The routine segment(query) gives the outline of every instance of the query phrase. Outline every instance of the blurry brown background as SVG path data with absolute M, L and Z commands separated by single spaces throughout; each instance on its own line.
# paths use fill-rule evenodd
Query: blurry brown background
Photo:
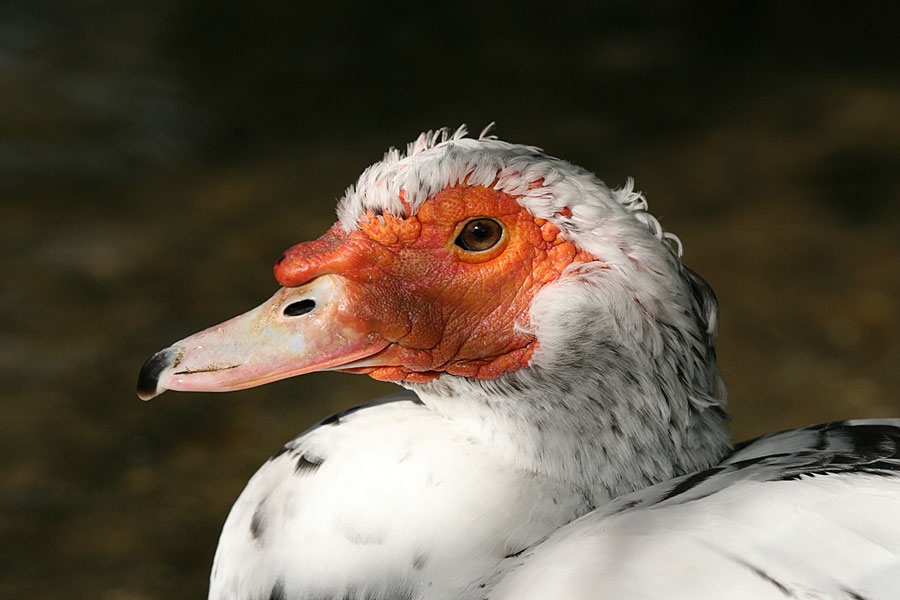
M 737 439 L 821 420 L 900 414 L 900 241 L 900 55 L 898 11 L 893 3 L 607 1 L 533 5 L 463 0 L 427 9 L 422 2 L 249 3 L 226 0 L 7 0 L 0 8 L 0 420 L 0 597 L 134 599 L 203 597 L 219 528 L 246 479 L 279 445 L 330 412 L 392 389 L 360 377 L 327 373 L 228 395 L 170 393 L 145 404 L 133 392 L 137 371 L 147 355 L 179 338 L 256 305 L 275 290 L 270 264 L 290 244 L 317 236 L 332 222 L 335 197 L 390 145 L 406 144 L 422 129 L 467 122 L 476 132 L 493 119 L 502 138 L 530 143 L 589 168 L 614 186 L 633 175 L 659 217 L 685 244 L 685 261 L 711 281 L 722 303 L 720 364 L 729 389 Z

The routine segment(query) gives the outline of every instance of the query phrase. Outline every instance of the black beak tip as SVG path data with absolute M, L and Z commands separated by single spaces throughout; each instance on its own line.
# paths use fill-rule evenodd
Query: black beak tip
M 158 351 L 146 360 L 141 369 L 139 374 L 136 388 L 138 397 L 143 400 L 149 400 L 156 396 L 164 391 L 158 389 L 159 378 L 163 371 L 173 366 L 174 360 L 176 353 L 173 348 L 168 348 Z

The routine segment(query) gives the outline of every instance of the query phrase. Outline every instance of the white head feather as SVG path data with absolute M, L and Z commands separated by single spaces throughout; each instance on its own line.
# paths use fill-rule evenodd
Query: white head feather
M 488 135 L 491 124 L 476 138 L 467 137 L 467 127 L 463 125 L 452 132 L 447 128 L 422 132 L 403 154 L 395 148 L 388 149 L 382 161 L 370 166 L 361 174 L 356 184 L 347 189 L 338 206 L 338 217 L 346 231 L 352 230 L 370 213 L 377 215 L 384 213 L 405 217 L 415 214 L 423 202 L 445 188 L 463 183 L 496 189 L 514 197 L 533 214 L 560 226 L 565 235 L 585 250 L 592 251 L 596 237 L 593 233 L 601 222 L 629 214 L 657 238 L 673 240 L 681 255 L 681 245 L 677 237 L 664 231 L 657 219 L 647 211 L 647 203 L 641 192 L 636 192 L 631 178 L 621 189 L 612 190 L 590 172 L 568 162 L 544 154 L 540 148 L 505 142 Z

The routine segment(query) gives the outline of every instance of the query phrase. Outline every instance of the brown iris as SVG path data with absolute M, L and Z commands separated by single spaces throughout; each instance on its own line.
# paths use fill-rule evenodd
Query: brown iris
M 493 219 L 483 217 L 474 219 L 465 224 L 455 241 L 456 245 L 470 252 L 482 252 L 491 249 L 500 241 L 503 236 L 503 228 L 501 224 Z

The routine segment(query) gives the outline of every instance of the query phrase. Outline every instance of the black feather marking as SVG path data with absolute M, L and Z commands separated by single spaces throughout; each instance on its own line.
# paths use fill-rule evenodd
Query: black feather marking
M 801 430 L 819 432 L 819 438 L 818 443 L 826 443 L 826 448 L 829 433 L 835 425 L 845 423 L 843 421 L 839 422 L 828 422 L 801 428 Z M 736 453 L 750 446 L 769 438 L 775 437 L 793 430 L 783 430 L 783 431 L 767 434 L 753 438 L 734 444 L 732 453 Z
M 728 466 L 736 470 L 740 470 L 745 469 L 759 465 L 768 465 L 777 462 L 781 459 L 785 459 L 793 455 L 790 453 L 781 452 L 758 456 L 738 461 L 731 462 Z M 799 456 L 803 453 L 794 453 Z
M 336 413 L 327 417 L 320 422 L 320 426 L 336 425 L 340 425 L 340 419 L 350 413 L 347 411 L 341 411 L 343 412 Z M 354 407 L 357 408 L 362 408 L 360 407 Z
M 505 555 L 504 558 L 507 559 L 517 557 L 527 550 L 527 547 L 521 549 L 517 551 L 511 552 Z
M 269 462 L 277 458 L 292 449 L 290 446 L 286 445 L 281 448 L 269 458 Z
M 823 428 L 817 428 L 813 430 L 817 432 L 817 439 L 816 443 L 814 447 L 816 451 L 824 451 L 828 449 L 829 443 L 829 438 L 827 429 Z
M 851 600 L 868 600 L 868 598 L 853 590 L 851 590 L 846 588 L 843 590 Z
M 269 595 L 268 600 L 286 600 L 286 595 L 284 587 L 284 581 L 278 580 L 273 587 Z
M 752 572 L 759 577 L 776 587 L 785 597 L 793 598 L 797 596 L 783 583 L 761 569 L 748 563 L 742 563 Z
M 714 467 L 696 473 L 685 479 L 673 487 L 659 502 L 667 501 L 692 489 L 722 471 L 724 467 Z
M 342 419 L 358 411 L 371 407 L 375 403 L 363 404 L 365 405 L 354 406 L 334 414 L 324 419 L 320 423 L 320 425 L 339 425 L 341 420 Z
M 410 403 L 423 406 L 424 404 L 418 397 L 407 392 L 401 392 L 396 394 L 392 394 L 368 403 L 361 405 L 352 407 L 334 414 L 326 418 L 319 423 L 321 425 L 339 425 L 342 419 L 356 412 L 361 410 L 395 402 L 410 402 Z
M 428 559 L 426 555 L 422 553 L 418 553 L 414 556 L 412 566 L 415 571 L 421 571 L 427 563 Z
M 727 554 L 734 562 L 748 569 L 755 575 L 774 586 L 777 589 L 786 597 L 791 598 L 797 598 L 796 594 L 784 583 L 780 581 L 760 568 L 739 557 L 733 555 Z
M 308 457 L 303 454 L 299 454 L 296 459 L 296 465 L 294 470 L 295 474 L 310 474 L 315 472 L 321 466 L 324 461 L 324 458 Z
M 265 501 L 262 501 L 257 507 L 251 519 L 250 526 L 250 532 L 252 537 L 257 543 L 261 543 L 262 537 L 264 533 L 266 524 L 265 525 L 264 509 Z
M 398 588 L 393 595 L 389 596 L 390 600 L 413 600 L 416 596 L 415 592 L 415 588 L 409 587 L 402 588 Z
M 627 502 L 623 503 L 621 507 L 619 507 L 617 512 L 623 512 L 631 509 L 641 504 L 642 500 L 638 499 L 636 500 L 630 500 Z
M 895 426 L 879 424 L 859 425 L 844 424 L 839 432 L 851 439 L 857 454 L 874 458 L 889 457 L 898 458 L 898 445 L 900 445 L 900 430 Z
M 387 589 L 382 592 L 378 593 L 368 590 L 350 589 L 344 592 L 340 600 L 412 600 L 416 597 L 414 588 L 404 587 L 398 587 L 395 589 Z M 328 595 L 328 599 L 336 598 L 336 596 Z M 321 599 L 326 600 L 326 596 Z
M 900 429 L 894 425 L 836 422 L 810 428 L 819 431 L 816 447 L 826 446 L 825 450 L 806 452 L 798 452 L 795 456 L 809 458 L 808 462 L 786 470 L 781 480 L 795 480 L 805 476 L 835 475 L 844 474 L 863 474 L 886 477 L 895 477 L 900 475 Z M 849 452 L 835 452 L 827 449 L 836 438 L 851 445 Z

